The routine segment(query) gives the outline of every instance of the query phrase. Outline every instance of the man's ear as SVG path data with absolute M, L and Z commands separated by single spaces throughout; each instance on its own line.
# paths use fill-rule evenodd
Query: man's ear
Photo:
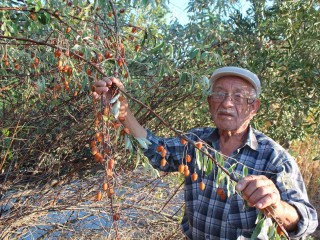
M 251 112 L 253 115 L 257 115 L 256 114 L 258 111 L 260 107 L 260 103 L 261 103 L 259 99 L 256 99 L 251 105 Z

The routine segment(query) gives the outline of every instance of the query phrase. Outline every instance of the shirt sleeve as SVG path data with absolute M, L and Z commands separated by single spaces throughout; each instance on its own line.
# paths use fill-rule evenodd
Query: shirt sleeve
M 180 143 L 180 139 L 178 137 L 172 138 L 162 138 L 157 136 L 149 130 L 147 128 L 147 139 L 152 143 L 148 146 L 148 150 L 144 150 L 144 154 L 149 160 L 151 165 L 155 168 L 162 171 L 169 172 L 177 171 L 179 164 L 181 164 L 183 159 L 184 151 L 185 146 Z M 160 166 L 161 160 L 162 158 L 161 153 L 157 152 L 157 148 L 160 144 L 161 145 L 163 146 L 167 152 L 165 158 L 167 162 L 166 166 L 162 167 Z
M 306 188 L 301 174 L 297 164 L 292 157 L 288 154 L 290 156 L 286 156 L 287 160 L 277 167 L 278 171 L 276 175 L 276 184 L 279 190 L 281 195 L 281 199 L 291 205 L 296 209 L 298 213 L 300 218 L 296 231 L 289 232 L 289 236 L 293 239 L 299 239 L 304 236 L 306 236 L 314 232 L 318 225 L 317 213 L 315 208 L 310 204 L 308 197 Z

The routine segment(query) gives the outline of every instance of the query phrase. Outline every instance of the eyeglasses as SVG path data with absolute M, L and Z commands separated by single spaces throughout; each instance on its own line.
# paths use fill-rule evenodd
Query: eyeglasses
M 255 100 L 255 98 L 246 96 L 244 94 L 240 93 L 233 93 L 231 94 L 223 92 L 212 92 L 209 96 L 212 101 L 215 102 L 219 103 L 223 102 L 229 95 L 234 103 L 239 105 L 244 104 L 252 104 Z

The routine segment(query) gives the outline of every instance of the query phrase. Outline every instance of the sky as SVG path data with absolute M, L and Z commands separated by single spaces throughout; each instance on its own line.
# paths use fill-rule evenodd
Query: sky
M 168 5 L 172 11 L 173 17 L 174 18 L 176 17 L 181 24 L 186 24 L 188 21 L 187 11 L 186 9 L 188 5 L 189 0 L 169 0 L 170 2 Z M 244 15 L 249 6 L 249 3 L 246 1 L 248 0 L 241 0 L 241 11 Z
M 186 0 L 170 0 L 170 2 L 168 5 L 172 11 L 173 17 L 176 17 L 181 24 L 188 22 L 187 10 L 186 10 L 188 3 L 188 1 Z

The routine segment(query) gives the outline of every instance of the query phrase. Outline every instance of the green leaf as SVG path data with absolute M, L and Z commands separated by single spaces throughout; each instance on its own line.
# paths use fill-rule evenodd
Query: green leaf
M 259 212 L 256 219 L 255 224 L 259 224 L 258 223 L 263 217 L 262 213 L 260 210 Z
M 181 87 L 183 84 L 187 79 L 188 75 L 188 73 L 184 72 L 180 75 L 180 79 L 179 84 Z
M 320 156 L 317 156 L 315 157 L 311 160 L 316 161 L 320 160 Z
M 228 168 L 228 171 L 231 175 L 233 173 L 237 165 L 237 163 L 235 163 Z
M 195 85 L 194 77 L 191 75 L 191 84 L 190 91 L 194 91 Z
M 151 142 L 145 138 L 136 138 L 137 142 L 138 141 L 142 148 L 147 149 L 148 149 L 148 145 L 151 145 Z
M 120 95 L 121 94 L 117 94 L 117 95 L 113 97 L 110 101 L 110 104 L 113 104 L 114 103 L 119 99 Z
M 43 12 L 39 14 L 38 13 L 38 18 L 39 22 L 43 24 L 44 25 L 48 24 L 49 23 L 50 23 L 51 18 L 49 14 L 44 12 Z
M 261 219 L 256 226 L 253 233 L 252 234 L 250 239 L 252 240 L 256 240 L 258 235 L 259 235 L 263 227 L 264 223 L 265 220 L 263 219 Z
M 215 158 L 217 162 L 221 165 L 223 165 L 224 159 L 222 155 L 218 152 L 215 152 Z
M 248 175 L 248 170 L 247 166 L 243 166 L 243 177 L 249 176 Z
M 165 72 L 165 66 L 163 65 L 161 65 L 160 69 L 159 78 L 161 79 L 163 76 Z
M 205 59 L 207 57 L 208 53 L 205 51 L 201 54 L 200 59 Z
M 196 163 L 198 167 L 199 170 L 202 170 L 202 166 L 201 155 L 200 156 L 201 152 L 197 149 L 195 149 L 196 157 Z
M 173 50 L 174 52 L 173 45 L 172 44 L 168 44 L 168 51 L 167 49 L 168 54 L 167 54 L 170 59 L 173 59 Z
M 35 7 L 35 12 L 41 11 L 40 10 L 42 6 L 41 1 L 37 1 Z
M 116 119 L 117 117 L 118 119 L 120 107 L 120 102 L 118 99 L 116 102 L 112 107 L 112 111 Z
M 132 143 L 130 139 L 126 134 L 125 137 L 125 149 L 132 150 L 133 148 Z
M 207 166 L 206 173 L 208 176 L 211 172 L 213 168 L 212 160 L 211 159 L 207 157 Z
M 193 59 L 196 57 L 200 50 L 201 49 L 197 48 L 193 50 L 192 50 L 190 54 L 190 58 Z
M 163 48 L 164 44 L 164 41 L 161 42 L 161 43 L 157 45 L 152 49 L 150 51 L 151 53 L 155 53 L 159 51 Z

